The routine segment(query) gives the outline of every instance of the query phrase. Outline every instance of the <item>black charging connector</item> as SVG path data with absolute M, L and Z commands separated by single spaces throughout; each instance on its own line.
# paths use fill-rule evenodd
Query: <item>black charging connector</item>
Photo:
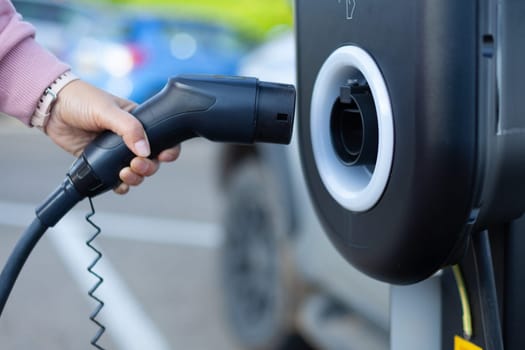
M 155 157 L 163 150 L 195 137 L 203 137 L 213 141 L 249 144 L 259 142 L 289 144 L 292 135 L 295 106 L 295 88 L 291 85 L 262 82 L 255 78 L 187 75 L 172 78 L 160 92 L 131 112 L 143 125 L 151 145 L 151 157 Z M 64 180 L 36 211 L 37 217 L 31 226 L 25 231 L 12 252 L 0 276 L 0 315 L 22 267 L 33 248 L 45 231 L 59 222 L 62 217 L 82 199 L 95 196 L 116 187 L 120 182 L 119 173 L 135 156 L 127 147 L 121 137 L 107 130 L 101 134 L 85 148 L 84 152 L 73 164 Z
M 254 78 L 214 76 L 180 76 L 170 79 L 162 91 L 131 112 L 142 122 L 150 143 L 153 158 L 163 150 L 174 146 L 190 138 L 203 137 L 212 141 L 250 144 L 255 142 L 290 143 L 295 105 L 295 88 L 290 85 L 262 82 Z M 129 164 L 134 155 L 126 146 L 121 137 L 110 132 L 105 132 L 95 139 L 73 165 L 68 175 L 81 195 L 92 197 L 115 187 L 119 184 L 119 171 Z

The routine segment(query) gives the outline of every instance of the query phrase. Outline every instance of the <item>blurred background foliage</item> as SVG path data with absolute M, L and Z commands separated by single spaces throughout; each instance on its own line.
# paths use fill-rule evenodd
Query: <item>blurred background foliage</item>
M 79 76 L 90 83 L 114 94 L 141 103 L 165 86 L 167 77 L 183 74 L 213 74 L 236 75 L 240 73 L 246 57 L 263 43 L 291 30 L 292 24 L 292 0 L 265 0 L 261 1 L 247 0 L 12 0 L 19 12 L 37 28 L 37 40 L 61 59 L 68 63 Z
M 132 7 L 139 11 L 147 11 L 159 14 L 168 15 L 172 15 L 178 17 L 197 18 L 217 22 L 225 23 L 241 32 L 252 40 L 259 41 L 264 40 L 270 33 L 284 29 L 291 29 L 292 23 L 292 1 L 286 0 L 265 0 L 261 1 L 247 0 L 105 0 L 105 2 L 109 2 L 114 4 Z

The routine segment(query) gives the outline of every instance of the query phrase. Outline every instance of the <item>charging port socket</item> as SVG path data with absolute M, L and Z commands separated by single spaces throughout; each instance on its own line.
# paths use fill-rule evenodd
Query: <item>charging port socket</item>
M 335 102 L 331 111 L 330 130 L 332 143 L 336 153 L 340 160 L 347 166 L 358 166 L 363 165 L 373 171 L 377 159 L 378 139 L 377 117 L 372 96 L 368 85 L 364 82 L 351 81 L 348 85 L 340 87 L 340 95 Z

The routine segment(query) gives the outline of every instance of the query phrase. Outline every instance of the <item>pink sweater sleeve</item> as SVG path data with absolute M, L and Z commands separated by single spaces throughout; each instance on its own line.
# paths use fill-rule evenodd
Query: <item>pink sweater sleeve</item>
M 36 107 L 37 102 L 47 87 L 59 76 L 70 68 L 34 41 L 35 30 L 29 23 L 22 21 L 21 16 L 17 13 L 9 0 L 0 0 L 0 112 L 17 118 L 29 126 L 30 119 Z

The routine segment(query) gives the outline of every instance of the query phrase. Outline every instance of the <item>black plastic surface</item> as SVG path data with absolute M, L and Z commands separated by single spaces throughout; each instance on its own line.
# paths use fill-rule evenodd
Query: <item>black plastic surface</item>
M 480 44 L 483 57 L 480 63 L 480 131 L 480 172 L 485 177 L 479 196 L 478 205 L 481 209 L 477 226 L 483 229 L 492 223 L 508 221 L 519 217 L 525 208 L 525 150 L 525 100 L 522 95 L 525 90 L 525 71 L 523 67 L 525 60 L 525 2 L 517 0 L 505 0 L 501 1 L 487 1 L 486 10 L 480 19 L 488 29 L 480 33 Z
M 36 208 L 36 215 L 41 224 L 47 228 L 52 227 L 59 222 L 59 220 L 73 208 L 83 197 L 76 189 L 72 181 L 68 178 L 66 178 L 46 199 L 43 203 Z
M 370 0 L 357 3 L 352 18 L 348 18 L 344 1 L 302 0 L 296 2 L 296 27 L 298 52 L 299 134 L 302 161 L 310 191 L 318 213 L 332 241 L 345 258 L 356 267 L 369 275 L 384 281 L 403 284 L 415 282 L 428 277 L 442 267 L 455 262 L 464 251 L 469 232 L 482 229 L 493 223 L 516 218 L 525 208 L 525 137 L 524 99 L 520 97 L 525 83 L 525 76 L 521 66 L 525 60 L 525 1 L 454 0 L 388 1 Z M 322 183 L 313 157 L 310 135 L 310 110 L 313 86 L 321 65 L 332 52 L 343 45 L 355 45 L 367 51 L 380 67 L 391 99 L 394 122 L 394 157 L 389 181 L 382 197 L 375 207 L 364 213 L 355 213 L 345 209 L 332 199 Z

